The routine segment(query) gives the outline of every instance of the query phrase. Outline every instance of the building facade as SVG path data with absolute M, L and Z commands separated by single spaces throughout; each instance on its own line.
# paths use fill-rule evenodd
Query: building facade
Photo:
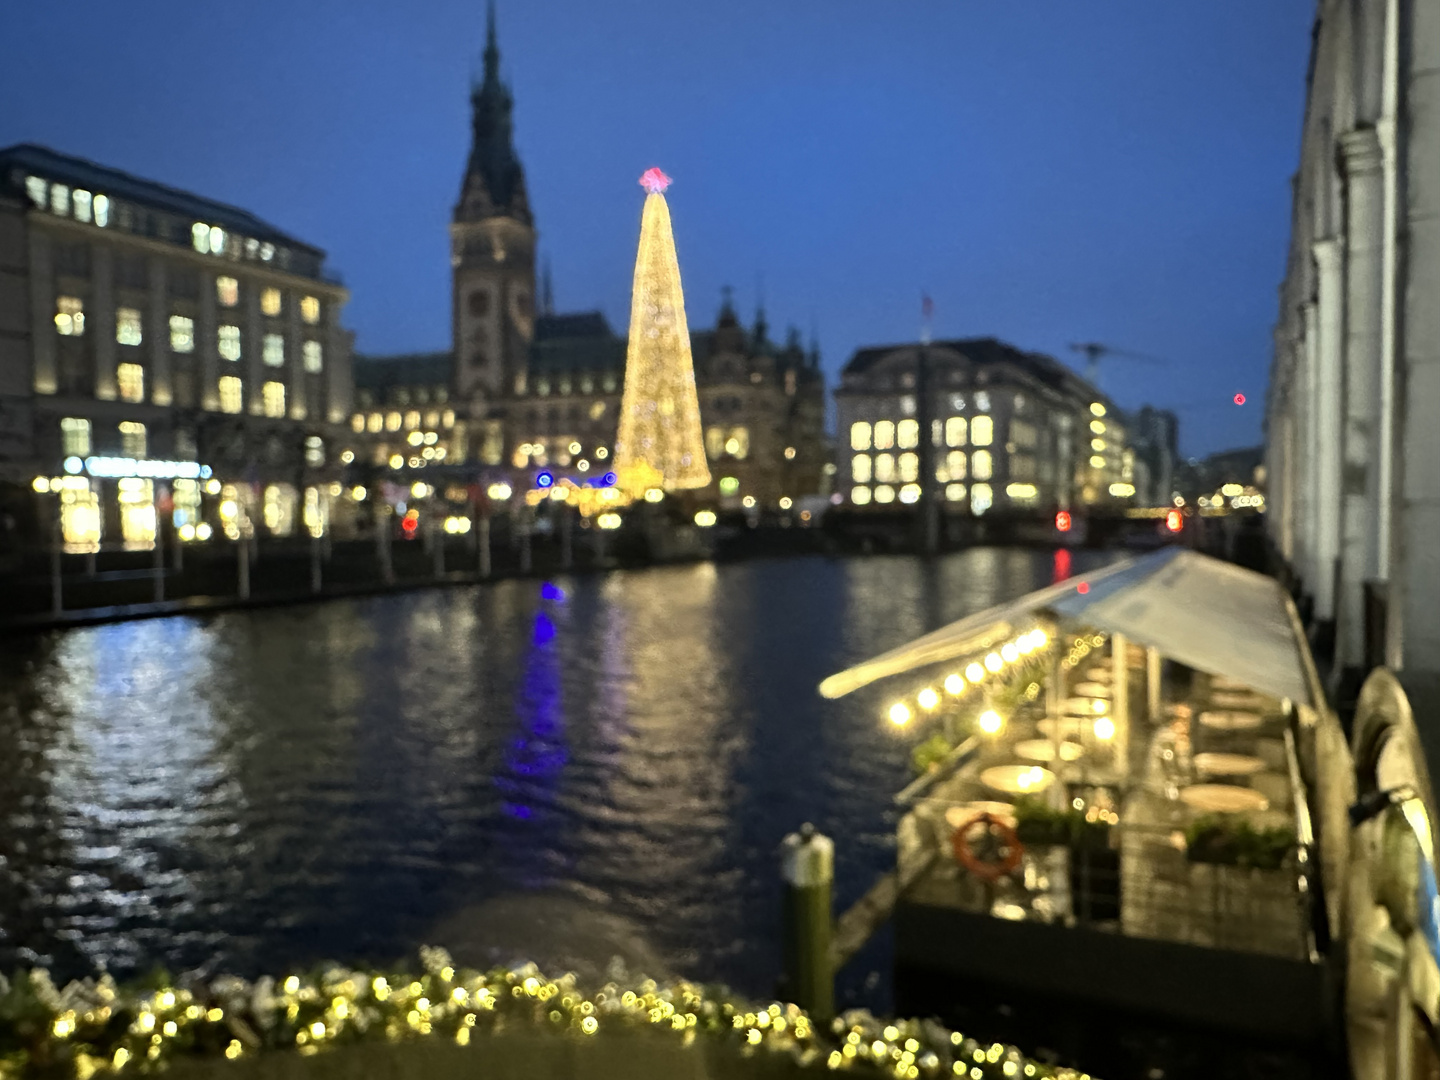
M 1025 352 L 991 338 L 866 348 L 856 352 L 844 370 L 835 395 L 841 447 L 837 463 L 844 502 L 854 508 L 880 509 L 921 502 L 926 452 L 933 463 L 933 496 L 952 512 L 1047 514 L 1060 510 L 1118 507 L 1133 498 L 1135 462 L 1118 409 L 1092 386 L 1049 356 Z M 930 447 L 922 447 L 922 427 L 929 423 Z
M 350 421 L 357 456 L 392 469 L 396 487 L 479 482 L 484 489 L 525 491 L 543 469 L 580 483 L 609 471 L 624 380 L 626 342 L 599 312 L 555 314 L 547 279 L 537 311 L 536 227 L 513 137 L 513 95 L 501 79 L 493 7 L 488 20 L 483 76 L 472 89 L 472 144 L 451 225 L 452 287 L 452 348 L 447 352 L 357 359 L 357 403 Z M 751 330 L 742 327 L 727 295 L 713 330 L 692 331 L 692 353 L 713 483 L 693 496 L 725 509 L 788 508 L 795 500 L 823 490 L 829 455 L 824 433 L 825 388 L 815 349 L 805 350 L 793 329 L 782 346 L 772 342 L 762 313 Z
M 323 273 L 324 253 L 244 211 L 35 145 L 0 149 L 0 480 L 10 489 L 55 495 L 65 544 L 93 549 L 104 542 L 148 547 L 166 516 L 182 541 L 257 532 L 287 535 L 306 525 L 322 529 L 339 486 L 338 439 L 353 410 L 349 337 L 338 320 L 348 293 Z

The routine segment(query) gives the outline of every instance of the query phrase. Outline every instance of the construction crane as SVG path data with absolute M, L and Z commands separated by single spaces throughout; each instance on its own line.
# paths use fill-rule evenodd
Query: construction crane
M 1103 356 L 1155 364 L 1163 364 L 1167 362 L 1160 358 L 1092 342 L 1090 343 L 1073 343 L 1069 346 L 1072 351 L 1083 354 L 1087 359 L 1086 378 L 1093 385 L 1098 386 L 1099 374 L 1099 362 Z

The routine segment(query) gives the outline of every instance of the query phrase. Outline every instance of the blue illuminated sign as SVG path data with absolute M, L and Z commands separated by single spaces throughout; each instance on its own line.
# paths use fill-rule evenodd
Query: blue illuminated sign
M 538 487 L 544 489 L 552 487 L 555 483 L 555 479 L 552 473 L 545 471 L 538 474 L 536 478 L 536 483 Z

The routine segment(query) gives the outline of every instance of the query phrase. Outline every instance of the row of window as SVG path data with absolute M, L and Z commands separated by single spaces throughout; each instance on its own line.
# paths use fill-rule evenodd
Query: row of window
M 220 276 L 215 279 L 218 304 L 223 307 L 236 307 L 239 302 L 239 281 L 233 277 L 227 276 Z M 260 293 L 260 309 L 264 315 L 272 317 L 281 315 L 283 308 L 283 295 L 281 289 L 274 287 L 264 287 Z M 307 295 L 300 298 L 299 309 L 303 322 L 316 326 L 320 320 L 321 310 L 320 301 L 317 297 Z
M 913 504 L 919 501 L 922 493 L 919 484 L 910 483 L 897 488 L 889 484 L 878 484 L 874 486 L 860 485 L 851 488 L 850 501 L 857 506 L 865 506 L 874 503 L 884 505 L 898 501 L 905 504 Z M 974 483 L 968 490 L 971 511 L 977 515 L 983 514 L 993 505 L 994 493 L 991 485 L 984 483 Z M 967 498 L 966 485 L 961 483 L 948 483 L 944 490 L 945 499 L 950 502 L 961 502 Z M 1031 498 L 1016 499 L 1027 503 Z
M 859 454 L 853 456 L 851 464 L 851 480 L 859 485 L 874 481 L 884 483 L 917 481 L 919 476 L 919 457 L 915 452 L 897 454 L 881 453 L 874 456 Z M 968 456 L 964 450 L 952 450 L 936 461 L 935 478 L 942 483 L 967 479 L 967 471 L 971 479 L 988 480 L 993 474 L 993 460 L 990 450 L 976 450 Z
M 711 426 L 705 430 L 705 441 L 707 456 L 714 461 L 726 456 L 743 460 L 748 456 L 750 448 L 750 434 L 748 428 L 743 426 L 735 426 L 728 429 L 717 426 Z
M 63 336 L 84 336 L 85 320 L 82 300 L 76 297 L 62 296 L 57 298 L 54 321 L 58 333 Z M 143 315 L 139 309 L 121 307 L 116 310 L 116 341 L 122 345 L 139 346 L 143 341 Z M 173 315 L 169 317 L 170 349 L 177 353 L 192 353 L 195 348 L 195 333 L 194 320 L 188 316 Z M 237 361 L 241 358 L 241 328 L 227 323 L 217 327 L 217 351 L 224 360 Z M 283 367 L 285 363 L 285 338 L 283 334 L 267 333 L 262 336 L 262 360 L 269 367 Z M 301 347 L 303 370 L 317 375 L 323 371 L 323 344 L 317 340 L 305 339 Z
M 368 415 L 361 413 L 352 414 L 351 429 L 357 433 L 367 432 L 376 433 L 383 431 L 396 432 L 403 428 L 414 431 L 423 427 L 432 429 L 440 427 L 451 428 L 455 426 L 455 411 L 448 408 L 443 410 L 430 410 L 422 416 L 420 410 L 410 410 L 404 413 L 395 410 L 387 413 L 373 412 Z
M 857 421 L 851 425 L 850 436 L 851 448 L 856 451 L 885 450 L 894 448 L 911 449 L 918 446 L 920 433 L 918 421 L 910 418 L 897 421 L 883 420 L 875 422 Z M 943 421 L 935 420 L 933 435 L 935 444 L 961 448 L 966 445 L 987 446 L 993 442 L 994 431 L 992 418 L 987 415 L 978 415 L 968 420 L 961 416 L 952 416 Z M 1032 443 L 1034 433 L 1031 427 Z
M 620 387 L 615 373 L 606 373 L 598 380 L 590 374 L 583 374 L 573 381 L 570 375 L 562 375 L 552 384 L 550 377 L 542 376 L 534 381 L 534 392 L 540 396 L 550 395 L 552 388 L 560 395 L 569 395 L 578 388 L 579 393 L 588 394 L 595 392 L 598 387 L 603 393 L 616 393 Z M 525 391 L 525 376 L 517 376 L 516 392 L 522 395 Z
M 133 211 L 125 204 L 114 205 L 107 195 L 29 175 L 26 179 L 26 192 L 34 205 L 55 215 L 106 228 L 114 223 L 127 230 L 136 224 Z M 208 254 L 228 254 L 232 257 L 279 263 L 282 267 L 288 265 L 290 252 L 271 243 L 227 233 L 222 227 L 196 222 L 191 226 L 191 243 L 196 251 Z M 159 233 L 169 238 L 169 228 L 163 221 Z M 118 217 L 111 209 L 119 209 Z

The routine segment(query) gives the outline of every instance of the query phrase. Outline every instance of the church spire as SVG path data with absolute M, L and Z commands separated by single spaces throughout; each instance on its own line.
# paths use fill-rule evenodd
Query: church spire
M 472 144 L 460 201 L 455 214 L 456 221 L 475 221 L 495 217 L 509 217 L 528 225 L 533 225 L 522 167 L 513 146 L 513 97 L 500 76 L 500 61 L 494 2 L 488 4 L 483 79 L 477 84 L 472 84 Z

